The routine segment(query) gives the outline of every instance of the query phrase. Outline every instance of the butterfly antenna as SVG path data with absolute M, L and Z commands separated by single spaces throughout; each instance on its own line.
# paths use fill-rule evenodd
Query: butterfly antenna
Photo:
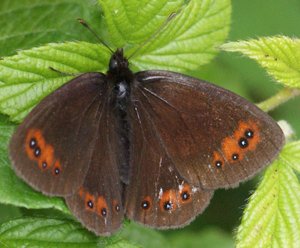
M 54 72 L 55 72 L 61 75 L 62 76 L 79 76 L 79 74 L 78 73 L 74 73 L 64 72 L 54 68 L 54 67 L 49 66 L 48 68 Z
M 96 38 L 99 42 L 99 43 L 103 44 L 113 55 L 114 52 L 108 45 L 107 43 L 103 41 L 93 29 L 88 25 L 86 21 L 80 18 L 78 18 L 79 23 L 81 24 L 91 32 Z
M 157 31 L 142 43 L 128 58 L 128 60 L 137 54 L 146 44 L 150 43 L 150 41 L 154 39 L 166 26 L 170 21 L 176 17 L 177 13 L 174 12 L 169 15 L 169 16 L 164 22 L 157 30 Z

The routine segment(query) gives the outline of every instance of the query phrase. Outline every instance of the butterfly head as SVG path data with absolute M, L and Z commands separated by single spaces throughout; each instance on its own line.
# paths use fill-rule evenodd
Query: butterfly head
M 109 69 L 108 73 L 116 75 L 119 75 L 125 72 L 129 71 L 129 65 L 128 61 L 124 56 L 123 50 L 122 48 L 118 48 L 112 55 L 109 62 Z

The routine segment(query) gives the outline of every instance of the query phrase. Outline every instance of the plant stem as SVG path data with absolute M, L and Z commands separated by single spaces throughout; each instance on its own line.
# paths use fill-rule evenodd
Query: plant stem
M 296 96 L 300 95 L 300 90 L 298 89 L 284 88 L 275 95 L 266 100 L 262 102 L 257 104 L 258 107 L 263 110 L 263 111 L 268 112 L 272 110 L 278 106 L 282 104 Z

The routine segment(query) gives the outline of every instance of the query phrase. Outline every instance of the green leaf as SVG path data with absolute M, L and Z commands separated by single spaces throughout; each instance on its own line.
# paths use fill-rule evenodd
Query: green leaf
M 267 169 L 263 179 L 258 188 L 250 198 L 248 205 L 245 209 L 241 224 L 238 229 L 237 236 L 237 247 L 300 247 L 300 185 L 298 179 L 293 170 L 285 161 L 287 161 L 281 157 L 276 161 Z M 283 152 L 283 155 L 285 153 L 286 147 Z
M 114 45 L 118 47 L 122 47 L 128 44 L 139 44 L 139 42 L 143 41 L 157 31 L 160 26 L 165 22 L 171 13 L 179 11 L 179 9 L 186 5 L 185 0 L 174 0 L 170 1 L 166 0 L 152 0 L 150 5 L 149 1 L 141 0 L 124 1 L 120 0 L 111 1 L 107 0 L 98 0 L 104 12 L 106 22 L 109 33 L 109 39 L 113 41 Z
M 121 229 L 119 233 L 120 237 L 124 238 L 133 242 L 139 244 L 144 248 L 153 248 L 162 247 L 166 248 L 170 247 L 174 247 L 175 246 L 171 246 L 169 241 L 162 233 L 157 231 L 141 225 L 133 222 L 125 221 L 126 222 L 122 224 L 125 226 Z
M 0 61 L 0 112 L 9 115 L 13 121 L 20 122 L 39 101 L 71 78 L 70 76 L 64 76 L 49 69 L 50 66 L 62 72 L 78 74 L 93 71 L 102 71 L 106 70 L 110 55 L 107 49 L 98 44 L 94 44 L 83 42 L 68 42 L 59 44 L 50 44 L 34 49 L 21 51 L 17 55 L 5 58 Z M 217 1 L 189 1 L 174 20 L 170 21 L 170 25 L 157 36 L 154 42 L 151 42 L 144 46 L 137 57 L 131 62 L 141 69 L 146 67 L 161 68 L 159 69 L 173 68 L 179 70 L 195 68 L 211 59 L 216 52 L 215 47 L 224 40 L 228 32 L 228 28 L 230 9 L 230 4 L 229 0 Z M 136 13 L 135 2 L 128 1 L 125 9 L 121 11 L 123 14 Z M 121 4 L 119 1 L 111 1 L 107 2 L 103 1 L 105 13 L 109 21 L 108 3 Z M 169 7 L 164 12 L 172 13 L 174 4 L 166 3 L 163 9 Z M 155 6 L 157 16 L 164 13 L 157 12 L 160 5 L 157 1 L 152 1 L 151 5 Z M 158 29 L 155 17 L 152 29 Z M 119 27 L 120 30 L 126 27 L 125 23 L 119 22 L 125 27 Z M 166 13 L 162 19 L 167 19 Z M 157 53 L 158 49 L 164 53 Z M 146 7 L 151 6 L 146 4 L 143 2 Z M 137 6 L 141 8 L 140 2 Z M 136 47 L 140 46 L 138 41 Z M 144 36 L 144 41 L 148 38 Z M 146 26 L 143 30 L 147 30 Z
M 76 247 L 81 248 L 103 247 L 110 248 L 135 248 L 139 246 L 131 244 L 127 241 L 118 237 L 108 238 L 104 238 L 96 237 L 95 235 L 88 231 L 78 223 L 70 220 L 66 220 L 45 218 L 23 218 L 3 223 L 0 227 L 0 240 L 1 246 L 13 248 L 26 247 L 35 248 L 54 248 L 58 247 L 65 248 L 69 247 L 76 248 Z
M 99 0 L 104 12 L 106 22 L 112 42 L 117 47 L 123 47 L 129 43 L 135 47 L 126 53 L 129 55 L 139 47 L 139 51 L 130 61 L 138 68 L 143 70 L 148 69 L 165 69 L 177 71 L 182 71 L 193 70 L 204 64 L 209 62 L 215 55 L 217 51 L 216 47 L 222 43 L 226 38 L 229 30 L 231 7 L 229 0 L 216 1 L 210 0 L 192 0 L 188 1 L 178 0 L 153 0 L 150 2 L 146 0 L 139 1 L 137 0 L 125 1 L 119 0 L 115 1 L 105 0 Z M 170 15 L 174 12 L 178 14 L 176 17 L 164 25 Z M 152 40 L 141 47 L 142 43 L 150 38 Z
M 263 67 L 267 70 L 267 72 L 279 82 L 289 87 L 296 88 L 300 88 L 300 39 L 295 39 L 283 36 L 277 36 L 273 37 L 263 37 L 258 39 L 254 39 L 247 41 L 230 42 L 223 45 L 220 47 L 224 50 L 234 52 L 239 52 L 255 60 Z
M 213 248 L 232 248 L 234 247 L 234 243 L 231 236 L 222 231 L 217 229 L 218 228 L 208 228 L 196 233 L 188 232 L 180 231 L 182 232 L 175 234 L 177 235 L 171 235 L 170 238 L 171 247 L 182 248 L 187 248 L 185 247 L 192 248 L 206 247 Z
M 69 80 L 73 76 L 62 75 L 49 69 L 51 67 L 64 73 L 73 73 L 76 75 L 90 71 L 97 71 L 104 70 L 107 66 L 109 55 L 108 51 L 99 45 L 83 42 L 70 42 L 58 44 L 49 44 L 35 49 L 20 51 L 17 56 L 7 57 L 0 61 L 0 111 L 10 116 L 12 120 L 20 122 L 35 105 L 43 98 Z
M 54 208 L 59 210 L 65 213 L 69 213 L 69 211 L 62 199 L 54 197 L 49 197 L 35 191 L 16 176 L 14 171 L 10 168 L 10 164 L 7 153 L 7 149 L 10 138 L 15 126 L 8 122 L 4 116 L 0 116 L 0 202 L 6 204 L 11 204 L 16 206 L 29 208 L 34 209 L 50 208 Z
M 51 42 L 59 42 L 69 40 L 82 40 L 95 39 L 87 32 L 83 32 L 83 28 L 78 23 L 76 19 L 79 17 L 86 19 L 87 21 L 100 20 L 99 6 L 95 6 L 95 2 L 92 0 L 81 1 L 81 0 L 21 0 L 0 0 L 0 27 L 1 25 L 0 34 L 0 56 L 12 55 L 17 50 L 30 48 L 34 46 L 45 44 Z
M 296 141 L 294 142 L 288 143 L 284 148 L 282 152 L 281 153 L 281 157 L 284 162 L 296 170 L 300 173 L 300 141 Z

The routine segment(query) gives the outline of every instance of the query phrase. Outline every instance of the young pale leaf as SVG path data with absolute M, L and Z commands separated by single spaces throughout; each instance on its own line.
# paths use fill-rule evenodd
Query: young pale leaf
M 294 142 L 288 143 L 284 148 L 282 152 L 281 153 L 281 157 L 284 161 L 286 163 L 292 167 L 300 173 L 300 141 L 296 141 Z
M 7 149 L 10 137 L 14 129 L 13 125 L 7 121 L 5 117 L 0 116 L 0 202 L 6 204 L 11 204 L 17 206 L 35 209 L 50 208 L 54 208 L 64 212 L 65 213 L 70 213 L 62 199 L 57 198 L 53 197 L 51 198 L 43 195 L 35 191 L 16 176 L 14 171 L 10 168 L 9 164 L 10 164 L 7 153 Z
M 279 82 L 289 87 L 296 88 L 300 88 L 300 39 L 293 39 L 288 37 L 282 36 L 277 36 L 275 37 L 264 37 L 247 41 L 230 42 L 223 45 L 221 47 L 223 50 L 235 52 L 240 52 L 245 55 L 257 61 L 262 67 L 266 68 L 267 72 L 272 76 Z
M 237 247 L 300 247 L 300 185 L 298 179 L 293 170 L 285 161 L 286 160 L 281 157 L 276 161 L 267 169 L 263 179 L 258 188 L 252 196 L 242 218 L 242 222 L 238 229 L 237 236 Z
M 92 0 L 81 1 L 83 0 L 21 0 L 0 0 L 0 27 L 1 25 L 0 34 L 0 56 L 6 56 L 14 54 L 17 50 L 30 48 L 34 46 L 45 44 L 51 42 L 56 42 L 70 40 L 87 40 L 87 38 L 92 38 L 88 32 L 82 32 L 83 29 L 76 20 L 79 17 L 92 21 L 91 20 L 97 18 L 99 22 L 100 17 L 99 6 L 95 8 L 95 2 Z
M 139 1 L 137 0 L 125 1 L 119 0 L 115 1 L 105 0 L 99 0 L 103 9 L 112 43 L 117 47 L 122 47 L 130 43 L 133 48 L 125 54 L 129 55 L 137 49 L 141 48 L 130 61 L 139 69 L 165 69 L 179 71 L 193 70 L 208 62 L 213 58 L 217 51 L 216 47 L 226 39 L 229 29 L 231 9 L 230 0 L 224 0 L 217 1 L 209 0 L 191 0 L 189 1 L 177 0 L 170 1 L 166 0 L 154 0 L 150 2 L 146 0 Z M 176 16 L 171 20 L 167 21 L 168 17 L 175 12 Z M 144 41 L 149 41 L 145 45 Z
M 27 114 L 40 100 L 76 75 L 86 72 L 93 71 L 102 71 L 106 69 L 109 58 L 109 54 L 107 50 L 99 45 L 83 42 L 68 42 L 70 43 L 50 44 L 35 49 L 20 51 L 17 56 L 7 57 L 0 61 L 0 111 L 10 116 L 13 121 L 20 122 Z M 65 75 L 51 70 L 50 67 L 67 74 Z M 70 73 L 74 74 L 72 77 Z
M 0 227 L 0 241 L 1 247 L 19 248 L 19 247 L 42 248 L 77 248 L 91 248 L 95 247 L 99 248 L 103 247 L 108 248 L 136 248 L 137 246 L 129 243 L 129 242 L 116 236 L 112 238 L 100 238 L 89 232 L 78 223 L 71 220 L 67 220 L 44 218 L 23 218 L 4 223 Z

